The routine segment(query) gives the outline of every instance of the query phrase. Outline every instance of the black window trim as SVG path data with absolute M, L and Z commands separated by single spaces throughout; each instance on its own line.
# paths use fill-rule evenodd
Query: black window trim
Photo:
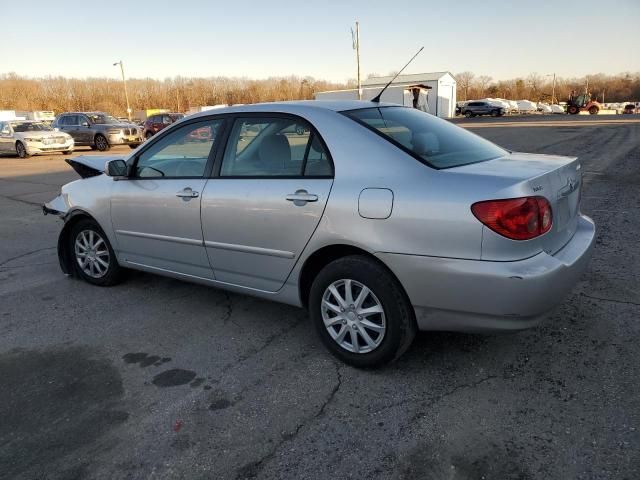
M 346 110 L 338 112 L 353 121 L 359 124 L 377 135 L 411 156 L 426 166 L 435 170 L 445 170 L 489 161 L 499 157 L 495 157 L 462 164 L 463 165 L 455 165 L 444 167 L 439 167 L 434 165 L 392 138 L 357 118 L 350 116 L 349 112 L 377 109 L 394 108 L 410 108 L 400 105 L 395 106 L 390 105 L 388 106 L 384 106 L 368 107 Z M 510 151 L 498 146 L 498 147 L 510 153 Z
M 131 158 L 129 168 L 130 174 L 127 179 L 140 181 L 149 180 L 173 180 L 177 179 L 202 180 L 208 180 L 211 176 L 215 161 L 223 139 L 226 138 L 227 130 L 229 123 L 228 119 L 226 115 L 218 115 L 216 116 L 198 117 L 178 124 L 175 122 L 154 135 L 141 149 L 135 156 Z M 203 175 L 201 176 L 171 176 L 149 177 L 140 177 L 135 175 L 136 167 L 138 163 L 140 156 L 165 136 L 169 135 L 178 129 L 190 125 L 200 123 L 210 122 L 212 121 L 222 121 L 221 129 L 214 140 L 208 156 Z
M 335 175 L 335 168 L 332 156 L 324 140 L 310 120 L 298 115 L 279 112 L 231 112 L 212 115 L 200 116 L 190 119 L 185 117 L 175 122 L 153 135 L 152 139 L 141 145 L 139 152 L 128 161 L 130 174 L 126 180 L 162 180 L 185 179 L 222 179 L 226 180 L 253 179 L 333 179 Z M 331 169 L 331 175 L 268 176 L 263 175 L 255 176 L 220 176 L 220 170 L 233 124 L 239 118 L 259 118 L 257 117 L 276 118 L 283 118 L 305 122 L 310 128 L 310 141 L 313 136 L 317 136 L 325 153 Z M 185 177 L 181 176 L 163 177 L 138 177 L 134 175 L 136 166 L 139 158 L 142 154 L 165 136 L 170 134 L 175 130 L 184 126 L 214 120 L 224 120 L 222 128 L 215 140 L 209 155 L 203 176 L 199 177 Z
M 335 176 L 335 169 L 333 159 L 329 150 L 324 140 L 310 120 L 295 114 L 276 112 L 249 112 L 239 112 L 228 114 L 232 119 L 226 132 L 224 142 L 224 146 L 216 159 L 213 176 L 211 178 L 230 180 L 247 179 L 245 180 L 258 179 L 321 179 L 333 179 Z M 232 175 L 226 176 L 220 175 L 223 159 L 227 148 L 229 148 L 229 139 L 234 123 L 243 118 L 280 118 L 303 122 L 310 127 L 310 133 L 309 140 L 303 161 L 303 165 L 300 175 Z M 308 152 L 313 136 L 317 136 L 325 153 L 331 169 L 331 175 L 304 175 L 304 170 L 306 167 L 306 160 Z

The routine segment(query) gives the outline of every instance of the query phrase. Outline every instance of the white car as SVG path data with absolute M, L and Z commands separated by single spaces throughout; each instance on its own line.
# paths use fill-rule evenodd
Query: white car
M 21 158 L 26 158 L 32 155 L 56 152 L 60 152 L 64 154 L 71 154 L 74 150 L 74 141 L 72 137 L 66 133 L 57 131 L 52 128 L 43 122 L 39 121 L 14 120 L 0 122 L 0 153 L 14 153 Z

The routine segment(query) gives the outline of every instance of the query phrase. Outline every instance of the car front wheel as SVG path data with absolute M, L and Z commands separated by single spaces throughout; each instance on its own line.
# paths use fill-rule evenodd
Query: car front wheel
M 27 158 L 30 156 L 25 146 L 22 142 L 18 141 L 15 146 L 17 156 L 22 159 Z
M 106 235 L 96 222 L 90 219 L 79 220 L 72 228 L 70 238 L 70 251 L 76 273 L 86 281 L 92 284 L 102 286 L 110 286 L 119 283 L 122 278 L 123 270 L 119 265 Z
M 94 143 L 95 141 L 95 147 L 100 151 L 105 151 L 109 150 L 110 146 L 107 140 L 103 135 L 99 134 L 95 137 Z
M 466 118 L 470 118 L 473 117 L 473 113 L 469 111 L 466 111 L 468 112 L 464 112 L 466 113 L 464 114 Z
M 356 367 L 367 368 L 381 366 L 398 358 L 410 346 L 417 329 L 412 306 L 399 283 L 384 267 L 375 261 L 363 256 L 347 256 L 334 261 L 323 268 L 315 279 L 311 288 L 309 303 L 310 315 L 318 333 L 324 344 L 333 355 L 345 362 Z

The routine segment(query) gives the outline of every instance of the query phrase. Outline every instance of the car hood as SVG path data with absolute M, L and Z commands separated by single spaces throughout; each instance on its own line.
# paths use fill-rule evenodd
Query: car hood
M 111 160 L 122 159 L 122 156 L 111 155 L 99 156 L 92 156 L 87 155 L 83 156 L 79 156 L 74 158 L 66 159 L 66 162 L 83 178 L 91 177 L 102 174 L 104 171 L 106 163 Z
M 15 132 L 15 137 L 26 138 L 48 138 L 61 137 L 59 136 L 66 137 L 70 136 L 66 133 L 57 131 L 30 131 L 28 132 Z

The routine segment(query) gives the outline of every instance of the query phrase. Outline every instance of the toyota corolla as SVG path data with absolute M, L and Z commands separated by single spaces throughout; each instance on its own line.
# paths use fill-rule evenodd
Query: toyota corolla
M 128 156 L 78 157 L 68 161 L 84 178 L 64 186 L 59 196 L 44 206 L 44 211 L 65 219 L 57 246 L 61 268 L 65 273 L 104 287 L 121 281 L 125 269 L 136 269 L 257 296 L 306 308 L 325 347 L 345 362 L 362 367 L 377 366 L 397 358 L 408 348 L 417 330 L 480 331 L 520 330 L 536 325 L 572 289 L 588 262 L 595 234 L 594 223 L 580 212 L 581 168 L 577 158 L 510 152 L 443 120 L 411 108 L 371 102 L 317 102 L 313 101 L 236 106 L 190 116 L 165 129 Z

